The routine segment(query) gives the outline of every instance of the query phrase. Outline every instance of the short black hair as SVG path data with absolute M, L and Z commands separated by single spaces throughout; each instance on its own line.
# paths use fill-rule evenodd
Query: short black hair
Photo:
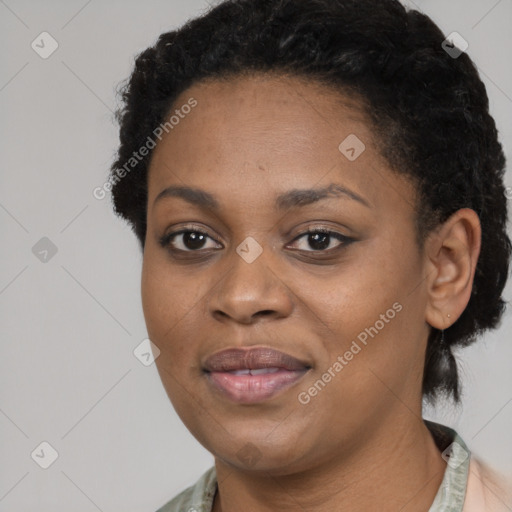
M 482 228 L 482 243 L 469 304 L 457 321 L 445 331 L 443 344 L 440 330 L 431 327 L 425 358 L 422 395 L 433 403 L 440 393 L 460 401 L 457 365 L 451 348 L 468 346 L 484 331 L 498 326 L 506 305 L 501 295 L 507 280 L 512 245 L 507 234 L 507 198 L 504 184 L 505 160 L 494 120 L 490 115 L 488 97 L 475 65 L 465 51 L 457 57 L 445 51 L 443 33 L 428 16 L 414 10 L 407 10 L 398 0 L 225 0 L 176 30 L 161 34 L 156 43 L 137 56 L 133 72 L 121 89 L 122 103 L 116 114 L 120 125 L 120 147 L 110 171 L 114 211 L 129 222 L 144 251 L 147 207 L 147 172 L 152 152 L 139 159 L 135 168 L 126 172 L 126 164 L 169 114 L 177 97 L 193 84 L 209 79 L 221 79 L 258 73 L 276 73 L 317 82 L 358 98 L 372 124 L 380 152 L 394 171 L 410 178 L 417 189 L 417 235 L 421 247 L 428 233 L 460 208 L 472 208 L 479 216 Z

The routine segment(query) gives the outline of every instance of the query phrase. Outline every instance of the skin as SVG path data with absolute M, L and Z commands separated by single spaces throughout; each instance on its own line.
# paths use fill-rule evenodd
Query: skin
M 421 387 L 425 348 L 430 327 L 447 328 L 458 319 L 469 301 L 482 233 L 477 213 L 469 209 L 459 210 L 429 236 L 422 251 L 416 243 L 414 223 L 415 187 L 392 170 L 378 152 L 374 132 L 355 101 L 311 81 L 275 75 L 256 75 L 194 84 L 175 101 L 175 109 L 193 97 L 199 103 L 155 148 L 149 170 L 147 228 L 142 273 L 142 302 L 149 336 L 162 352 L 155 362 L 165 389 L 181 420 L 204 447 L 214 455 L 219 487 L 214 502 L 214 512 L 290 510 L 325 511 L 428 511 L 447 467 L 421 417 Z M 285 352 L 313 366 L 296 385 L 259 404 L 236 404 L 210 387 L 200 367 L 206 357 L 226 347 L 268 346 Z M 298 393 L 308 390 L 366 328 L 373 326 L 396 302 L 403 307 L 306 405 L 299 402 Z M 365 199 L 369 207 L 344 195 L 335 195 L 307 205 L 296 204 L 284 211 L 275 210 L 275 196 L 295 188 L 316 188 L 339 183 Z M 216 213 L 174 196 L 154 202 L 160 192 L 171 185 L 194 186 L 214 195 L 221 207 Z M 178 231 L 191 222 L 208 235 L 201 247 L 189 243 L 179 234 L 167 249 L 157 243 L 165 233 Z M 345 245 L 332 236 L 320 249 L 301 235 L 308 228 L 324 227 L 355 240 Z M 349 161 L 337 148 L 349 134 L 356 134 L 367 148 L 355 161 Z M 248 264 L 235 250 L 250 235 L 264 250 L 256 260 Z

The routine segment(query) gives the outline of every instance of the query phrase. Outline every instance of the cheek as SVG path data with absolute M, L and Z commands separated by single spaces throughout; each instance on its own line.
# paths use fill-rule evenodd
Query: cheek
M 342 350 L 346 344 L 364 328 L 374 324 L 379 319 L 379 315 L 389 309 L 399 296 L 399 285 L 390 271 L 383 271 L 381 259 L 373 257 L 374 249 L 367 248 L 359 252 L 357 261 L 348 261 L 334 272 L 319 279 L 318 276 L 302 278 L 302 290 L 299 295 L 309 308 L 315 312 L 317 317 L 326 328 L 325 343 L 330 345 L 331 349 Z
M 186 356 L 186 351 L 192 351 L 193 344 L 187 341 L 193 338 L 193 329 L 198 327 L 198 323 L 192 320 L 197 317 L 201 302 L 198 287 L 191 286 L 190 279 L 182 278 L 180 272 L 174 272 L 168 262 L 162 261 L 160 256 L 147 251 L 144 256 L 141 283 L 141 297 L 144 316 L 149 337 L 161 351 L 161 357 L 156 361 L 176 367 Z
M 174 325 L 198 304 L 201 295 L 192 273 L 172 266 L 165 258 L 165 251 L 159 251 L 149 247 L 144 254 L 141 281 L 141 295 L 144 314 L 146 322 L 157 328 L 164 328 L 169 329 Z
M 372 386 L 382 387 L 370 370 L 384 377 L 391 384 L 407 371 L 407 362 L 416 361 L 421 350 L 418 331 L 422 321 L 420 296 L 411 292 L 421 276 L 420 265 L 412 247 L 401 247 L 399 252 L 393 245 L 377 247 L 364 250 L 365 257 L 359 260 L 357 265 L 350 265 L 345 272 L 341 272 L 324 284 L 318 282 L 308 284 L 310 290 L 315 290 L 314 294 L 309 295 L 309 306 L 315 309 L 328 334 L 322 340 L 328 357 L 322 359 L 319 369 L 321 373 L 333 365 L 339 356 L 344 357 L 343 370 L 335 374 L 346 376 L 335 381 L 340 382 L 347 378 L 343 385 L 351 387 Z
M 163 386 L 175 410 L 185 425 L 201 442 L 205 442 L 204 436 L 198 435 L 201 431 L 201 423 L 204 419 L 203 412 L 209 410 L 208 403 L 203 403 L 202 397 L 193 391 L 198 381 L 191 380 L 191 375 L 200 379 L 201 371 L 197 364 L 197 347 L 194 343 L 201 322 L 199 318 L 200 298 L 206 292 L 199 289 L 198 283 L 194 282 L 196 286 L 191 286 L 191 277 L 185 277 L 182 271 L 173 271 L 168 262 L 163 261 L 160 255 L 148 250 L 144 255 L 141 283 L 141 293 L 143 310 L 149 337 L 161 351 L 155 363 Z
M 148 334 L 151 341 L 159 348 L 160 353 L 155 362 L 161 380 L 168 397 L 185 424 L 189 424 L 193 420 L 183 415 L 188 413 L 190 396 L 186 391 L 190 386 L 190 372 L 196 358 L 193 333 L 198 324 L 194 319 L 197 315 L 197 299 L 190 289 L 190 285 L 178 277 L 178 273 L 171 271 L 168 263 L 159 261 L 159 256 L 147 251 L 144 255 L 141 283 L 141 294 L 143 310 Z

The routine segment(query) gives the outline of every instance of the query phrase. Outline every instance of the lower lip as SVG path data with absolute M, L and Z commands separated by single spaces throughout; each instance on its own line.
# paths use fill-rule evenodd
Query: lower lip
M 257 403 L 272 398 L 281 391 L 290 387 L 300 380 L 308 370 L 297 370 L 295 371 L 282 369 L 274 373 L 255 375 L 238 375 L 228 372 L 210 372 L 206 374 L 209 381 L 213 386 L 234 402 L 241 403 Z

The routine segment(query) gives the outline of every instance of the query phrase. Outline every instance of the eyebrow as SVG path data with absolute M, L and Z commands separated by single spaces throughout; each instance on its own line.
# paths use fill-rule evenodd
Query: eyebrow
M 339 184 L 332 183 L 325 187 L 313 189 L 293 189 L 282 194 L 277 197 L 275 202 L 277 210 L 286 210 L 305 206 L 330 197 L 345 197 L 356 201 L 371 209 L 372 207 L 368 201 L 349 189 Z M 220 211 L 220 205 L 216 198 L 211 194 L 201 189 L 185 186 L 169 186 L 161 191 L 154 200 L 153 207 L 161 200 L 165 198 L 176 197 L 181 198 L 192 204 L 196 205 L 205 209 L 216 211 Z

